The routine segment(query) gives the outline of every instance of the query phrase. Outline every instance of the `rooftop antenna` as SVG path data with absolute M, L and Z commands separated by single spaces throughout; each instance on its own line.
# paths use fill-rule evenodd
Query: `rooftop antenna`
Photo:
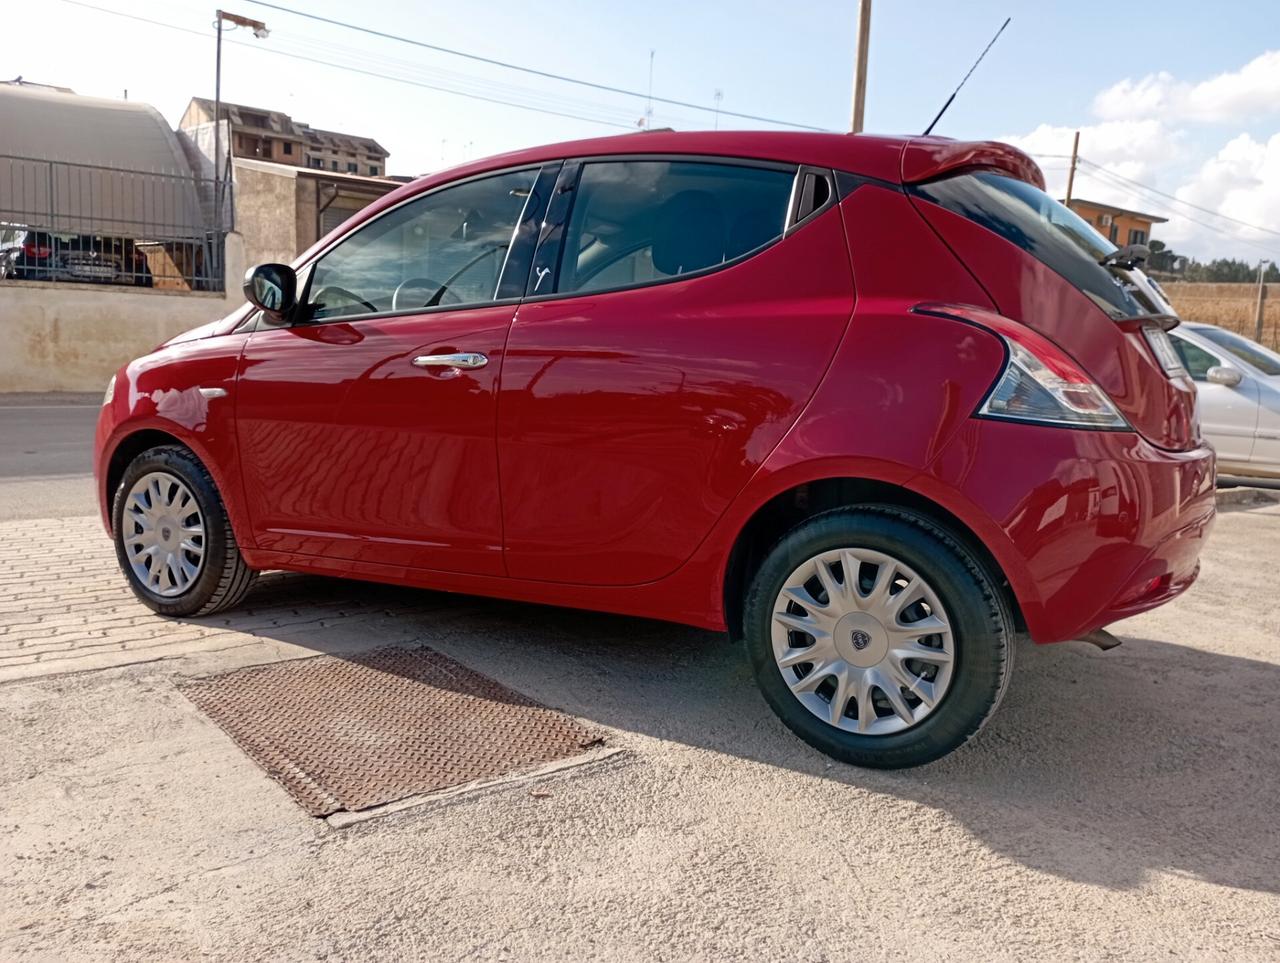
M 653 106 L 652 97 L 655 50 L 651 48 L 649 52 L 648 88 L 643 127 L 646 129 L 651 129 L 653 121 Z
M 922 136 L 928 136 L 946 111 L 950 107 L 956 96 L 1011 21 L 1009 16 L 1000 27 L 956 88 L 951 94 L 933 120 L 926 129 Z

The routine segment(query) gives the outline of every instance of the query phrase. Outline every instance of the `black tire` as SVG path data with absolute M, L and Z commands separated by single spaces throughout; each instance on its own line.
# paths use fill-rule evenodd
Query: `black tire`
M 1013 654 L 1013 622 L 1008 604 L 993 575 L 956 537 L 925 515 L 894 506 L 868 505 L 832 510 L 807 519 L 784 536 L 763 561 L 752 582 L 745 605 L 745 633 L 748 652 L 762 694 L 781 720 L 799 737 L 822 752 L 843 762 L 870 768 L 905 768 L 931 762 L 959 747 L 977 733 L 998 706 L 1011 675 Z M 852 734 L 820 720 L 793 695 L 775 661 L 771 633 L 773 603 L 787 578 L 803 562 L 823 552 L 842 547 L 863 548 L 892 555 L 913 569 L 933 587 L 952 626 L 955 654 L 950 685 L 931 713 L 914 725 L 891 735 Z
M 229 608 L 242 601 L 258 574 L 247 566 L 239 550 L 223 501 L 207 469 L 190 450 L 174 444 L 150 449 L 140 454 L 129 464 L 113 496 L 112 514 L 115 547 L 119 564 L 136 596 L 157 613 L 171 617 L 202 616 Z M 205 553 L 201 570 L 189 587 L 180 595 L 168 597 L 153 592 L 137 578 L 128 560 L 124 544 L 126 495 L 141 476 L 154 471 L 165 471 L 180 478 L 195 497 L 205 524 Z

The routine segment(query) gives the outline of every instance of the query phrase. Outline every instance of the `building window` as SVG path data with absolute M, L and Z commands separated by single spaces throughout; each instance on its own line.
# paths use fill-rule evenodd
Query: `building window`
M 336 172 L 339 168 L 338 161 L 334 158 L 331 162 L 331 170 Z
M 378 165 L 370 165 L 368 169 L 369 172 L 369 176 L 379 176 L 380 171 Z
M 1109 235 L 1109 239 L 1113 244 L 1117 242 L 1118 234 L 1118 226 L 1113 223 L 1110 228 Z
M 353 162 L 347 162 L 347 173 L 358 173 L 358 165 Z
M 293 147 L 292 143 L 286 142 L 283 145 L 283 153 L 286 155 L 293 155 Z
M 1138 229 L 1131 229 L 1128 233 L 1128 244 L 1147 244 L 1147 231 Z

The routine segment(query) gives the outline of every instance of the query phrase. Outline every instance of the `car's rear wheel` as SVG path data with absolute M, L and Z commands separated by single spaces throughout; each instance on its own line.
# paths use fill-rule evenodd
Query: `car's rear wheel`
M 129 464 L 116 490 L 113 503 L 113 527 L 118 560 L 136 596 L 153 610 L 168 616 L 205 615 L 236 605 L 250 589 L 256 573 L 247 566 L 238 548 L 222 499 L 205 466 L 187 449 L 177 446 L 162 446 L 143 452 Z
M 961 542 L 926 516 L 892 506 L 865 506 L 831 511 L 809 519 L 788 533 L 765 558 L 753 581 L 746 605 L 746 638 L 757 681 L 767 701 L 788 727 L 816 748 L 842 761 L 868 767 L 901 768 L 931 761 L 959 747 L 982 727 L 1001 699 L 1012 668 L 1012 620 L 1002 593 L 985 567 Z

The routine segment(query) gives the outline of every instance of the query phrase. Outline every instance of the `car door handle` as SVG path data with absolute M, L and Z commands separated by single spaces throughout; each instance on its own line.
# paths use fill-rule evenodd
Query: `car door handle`
M 462 352 L 446 354 L 417 356 L 412 361 L 412 365 L 420 367 L 444 367 L 466 369 L 475 369 L 483 367 L 489 362 L 485 354 L 477 352 Z

